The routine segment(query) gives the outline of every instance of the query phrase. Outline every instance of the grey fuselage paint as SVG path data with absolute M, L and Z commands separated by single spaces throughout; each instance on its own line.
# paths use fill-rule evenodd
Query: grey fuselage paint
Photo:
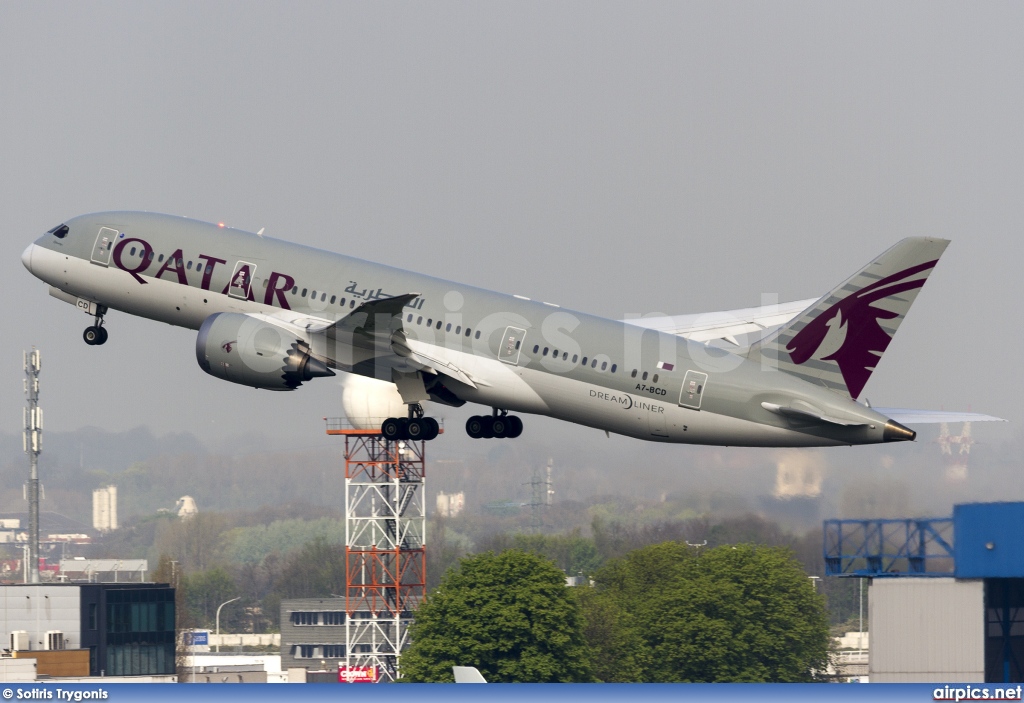
M 651 441 L 741 446 L 835 446 L 884 442 L 887 417 L 826 389 L 716 347 L 621 322 L 187 218 L 139 212 L 109 212 L 79 216 L 65 222 L 69 230 L 62 239 L 47 233 L 36 240 L 27 266 L 62 299 L 81 298 L 132 314 L 195 330 L 213 313 L 228 312 L 316 318 L 328 323 L 342 319 L 364 302 L 412 293 L 420 294 L 406 306 L 401 316 L 403 331 L 413 344 L 466 370 L 478 383 L 470 385 L 446 376 L 445 386 L 466 402 L 543 415 Z M 851 426 L 806 421 L 769 412 L 761 403 L 779 405 L 806 404 Z M 96 254 L 101 227 L 114 232 L 105 253 Z M 508 329 L 519 344 L 498 355 Z M 703 382 L 683 390 L 688 371 Z

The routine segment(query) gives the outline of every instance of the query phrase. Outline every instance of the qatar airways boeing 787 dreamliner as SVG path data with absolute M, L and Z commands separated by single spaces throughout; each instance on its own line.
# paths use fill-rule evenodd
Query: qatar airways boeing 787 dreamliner
M 875 408 L 857 401 L 875 367 L 947 245 L 946 239 L 904 238 L 820 299 L 719 313 L 616 321 L 441 279 L 183 217 L 137 212 L 106 212 L 75 217 L 48 231 L 25 249 L 21 259 L 30 273 L 50 285 L 50 294 L 87 312 L 95 321 L 83 333 L 87 345 L 101 345 L 108 339 L 104 316 L 111 309 L 198 331 L 195 353 L 202 370 L 224 380 L 261 389 L 286 390 L 341 372 L 344 406 L 349 419 L 364 429 L 378 429 L 389 439 L 434 439 L 439 424 L 425 412 L 424 402 L 453 406 L 474 403 L 491 409 L 467 421 L 470 437 L 517 437 L 523 432 L 523 420 L 509 412 L 543 415 L 645 440 L 695 444 L 780 447 L 856 445 L 915 439 L 916 433 L 901 423 L 997 420 L 987 415 Z M 738 336 L 757 338 L 740 345 Z

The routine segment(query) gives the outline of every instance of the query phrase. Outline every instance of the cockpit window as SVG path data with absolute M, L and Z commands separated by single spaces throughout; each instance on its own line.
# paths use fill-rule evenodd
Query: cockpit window
M 65 224 L 61 224 L 48 231 L 48 233 L 53 235 L 59 239 L 63 239 L 67 235 L 69 231 L 69 227 Z

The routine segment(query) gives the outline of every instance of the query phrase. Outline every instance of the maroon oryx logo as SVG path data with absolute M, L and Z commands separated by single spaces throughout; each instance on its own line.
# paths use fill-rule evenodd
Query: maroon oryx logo
M 227 353 L 231 353 L 233 345 L 237 344 L 237 339 L 232 341 L 222 343 L 221 348 Z
M 837 362 L 851 396 L 857 399 L 892 337 L 881 326 L 878 320 L 896 318 L 899 314 L 871 305 L 876 301 L 924 286 L 925 278 L 905 280 L 934 267 L 937 259 L 904 270 L 880 280 L 846 297 L 819 314 L 794 336 L 786 348 L 795 364 L 802 364 L 813 358 Z

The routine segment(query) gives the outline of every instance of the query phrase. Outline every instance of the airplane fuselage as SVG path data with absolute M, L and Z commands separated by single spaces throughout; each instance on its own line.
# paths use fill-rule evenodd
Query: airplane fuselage
M 442 385 L 458 400 L 501 409 L 548 416 L 645 440 L 700 444 L 759 446 L 826 446 L 874 443 L 895 439 L 885 416 L 827 389 L 723 349 L 625 323 L 186 218 L 134 212 L 88 214 L 68 221 L 65 236 L 43 235 L 22 256 L 27 268 L 50 286 L 53 296 L 83 307 L 94 304 L 196 331 L 217 312 L 267 316 L 301 329 L 318 320 L 328 324 L 344 319 L 365 303 L 416 293 L 397 317 L 409 348 L 457 369 Z M 363 375 L 374 375 L 374 361 L 315 347 L 315 351 L 329 367 Z M 806 422 L 769 409 L 805 404 L 849 425 Z

